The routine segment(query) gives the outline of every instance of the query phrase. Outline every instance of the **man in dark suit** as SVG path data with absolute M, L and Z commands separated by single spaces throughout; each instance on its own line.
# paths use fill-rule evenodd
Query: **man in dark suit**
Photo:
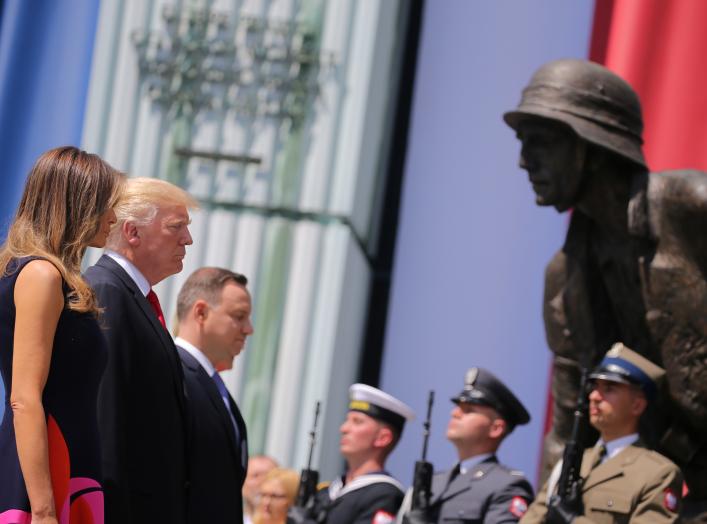
M 187 422 L 182 370 L 175 346 L 166 328 L 159 302 L 151 287 L 167 277 L 181 271 L 186 245 L 191 244 L 188 208 L 196 208 L 196 203 L 186 192 L 171 184 L 157 179 L 133 178 L 127 182 L 124 194 L 115 209 L 118 221 L 108 240 L 106 253 L 86 273 L 85 277 L 94 289 L 103 312 L 101 318 L 109 350 L 108 364 L 99 390 L 98 419 L 102 450 L 105 502 L 105 523 L 110 524 L 126 524 L 163 522 L 186 524 L 186 504 L 188 481 L 186 440 Z
M 472 368 L 466 373 L 464 390 L 451 400 L 455 404 L 447 430 L 447 438 L 456 446 L 459 462 L 448 472 L 436 474 L 433 478 L 430 508 L 409 510 L 411 497 L 407 496 L 399 515 L 403 523 L 420 524 L 455 522 L 513 523 L 522 517 L 533 498 L 533 492 L 529 483 L 521 473 L 510 469 L 499 463 L 496 454 L 503 440 L 517 425 L 529 423 L 530 417 L 523 405 L 501 381 L 488 371 L 481 368 Z
M 234 359 L 242 350 L 247 337 L 254 332 L 250 319 L 251 302 L 246 276 L 221 268 L 205 267 L 197 270 L 186 280 L 179 294 L 177 304 L 178 336 L 175 341 L 183 366 L 190 416 L 189 466 L 191 478 L 191 488 L 188 501 L 188 524 L 243 523 L 242 487 L 246 476 L 248 457 L 247 450 L 246 427 L 237 405 L 225 387 L 218 372 L 232 367 Z

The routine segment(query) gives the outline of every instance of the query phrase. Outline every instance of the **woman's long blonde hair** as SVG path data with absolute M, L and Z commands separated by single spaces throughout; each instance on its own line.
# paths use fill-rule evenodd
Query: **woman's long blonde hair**
M 125 178 L 124 174 L 114 169 L 97 155 L 88 153 L 70 145 L 50 150 L 41 155 L 28 175 L 23 194 L 15 218 L 9 229 L 6 241 L 0 249 L 0 275 L 7 275 L 10 262 L 14 259 L 30 256 L 41 257 L 56 265 L 68 287 L 67 308 L 81 312 L 98 311 L 93 291 L 80 275 L 80 267 L 85 250 L 98 231 L 101 217 L 106 211 L 114 206 L 120 195 Z

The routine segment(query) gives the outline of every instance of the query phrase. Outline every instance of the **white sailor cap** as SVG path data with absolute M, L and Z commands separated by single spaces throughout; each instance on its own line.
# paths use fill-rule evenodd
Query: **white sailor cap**
M 399 431 L 402 431 L 404 424 L 406 420 L 412 421 L 415 417 L 413 410 L 404 403 L 392 396 L 378 389 L 368 385 L 358 383 L 350 386 L 349 391 L 350 401 L 348 410 L 361 412 L 381 421 L 388 423 Z

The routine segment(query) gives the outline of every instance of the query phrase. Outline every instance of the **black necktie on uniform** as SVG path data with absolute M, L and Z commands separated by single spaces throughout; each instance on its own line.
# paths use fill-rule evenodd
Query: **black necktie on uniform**
M 453 469 L 450 472 L 448 480 L 447 485 L 451 484 L 456 477 L 461 473 L 461 463 L 457 463 Z
M 592 470 L 601 464 L 604 459 L 607 455 L 607 448 L 603 443 L 596 449 L 596 453 L 591 468 Z

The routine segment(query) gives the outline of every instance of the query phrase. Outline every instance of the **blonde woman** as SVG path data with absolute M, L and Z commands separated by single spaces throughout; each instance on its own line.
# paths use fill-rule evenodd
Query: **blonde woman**
M 113 209 L 122 189 L 124 176 L 95 155 L 68 146 L 50 150 L 40 157 L 29 174 L 21 201 L 5 242 L 0 249 L 0 369 L 5 400 L 0 427 L 0 524 L 103 524 L 103 501 L 96 415 L 96 401 L 98 386 L 106 361 L 105 343 L 97 319 L 97 308 L 94 293 L 80 275 L 80 265 L 86 247 L 103 247 L 116 218 Z
M 275 468 L 268 473 L 263 480 L 260 486 L 258 496 L 258 500 L 253 520 L 253 524 L 285 524 L 287 520 L 287 513 L 290 506 L 294 504 L 299 482 L 299 473 L 289 469 Z

